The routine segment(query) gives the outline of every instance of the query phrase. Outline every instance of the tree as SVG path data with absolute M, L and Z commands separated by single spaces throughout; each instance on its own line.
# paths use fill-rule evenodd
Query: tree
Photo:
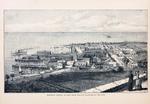
M 14 74 L 10 74 L 10 75 L 12 79 L 12 82 L 15 75 Z
M 121 66 L 119 66 L 117 70 L 119 72 L 123 72 L 124 70 L 125 69 Z

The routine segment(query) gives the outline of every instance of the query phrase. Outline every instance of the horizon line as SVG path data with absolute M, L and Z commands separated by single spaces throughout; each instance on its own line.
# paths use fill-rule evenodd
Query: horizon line
M 84 31 L 86 32 L 83 31 L 71 32 L 64 31 L 60 32 L 62 31 L 58 32 L 57 31 L 55 32 L 56 31 L 52 32 L 41 32 L 43 31 L 39 32 L 40 33 L 130 33 L 128 32 L 133 33 L 138 33 L 138 31 L 136 32 L 137 31 L 133 31 L 129 32 L 131 31 L 127 31 L 115 32 L 110 32 L 112 31 L 106 32 L 90 32 L 86 31 L 88 32 Z M 32 31 L 30 32 L 23 32 L 25 31 L 21 32 L 10 32 L 4 31 L 4 33 L 39 33 L 37 32 Z M 139 31 L 139 33 L 148 33 L 148 31 Z

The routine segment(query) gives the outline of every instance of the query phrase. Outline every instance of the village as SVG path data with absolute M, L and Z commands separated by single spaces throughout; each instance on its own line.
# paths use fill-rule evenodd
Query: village
M 68 48 L 68 52 L 56 52 L 56 53 L 49 51 L 43 50 L 45 51 L 37 51 L 36 54 L 26 55 L 28 54 L 24 52 L 24 54 L 20 55 L 16 58 L 15 59 L 15 64 L 12 65 L 13 70 L 16 75 L 21 74 L 21 75 L 30 74 L 37 74 L 50 72 L 58 70 L 67 69 L 71 69 L 74 71 L 91 71 L 89 70 L 96 71 L 103 71 L 101 72 L 110 71 L 120 71 L 132 69 L 136 67 L 138 67 L 138 63 L 134 60 L 137 56 L 136 52 L 140 49 L 136 50 L 131 48 L 123 47 L 123 48 L 118 46 L 118 44 L 114 45 L 115 44 L 105 43 L 86 43 L 84 44 L 73 44 L 65 46 L 63 47 L 67 47 L 71 49 L 69 50 Z M 146 66 L 146 58 L 145 60 L 142 64 Z
M 127 78 L 127 73 L 132 70 L 134 74 L 136 71 L 140 71 L 141 74 L 146 73 L 147 73 L 147 54 L 146 43 L 128 43 L 124 42 L 116 43 L 110 43 L 102 42 L 100 43 L 82 43 L 65 45 L 57 48 L 58 51 L 54 50 L 52 51 L 44 50 L 36 51 L 36 53 L 32 54 L 28 54 L 28 51 L 25 51 L 19 50 L 15 53 L 14 57 L 14 62 L 12 65 L 13 73 L 9 75 L 7 75 L 6 79 L 7 83 L 5 84 L 20 84 L 21 87 L 23 82 L 24 83 L 32 83 L 31 85 L 37 81 L 37 83 L 41 82 L 42 83 L 43 84 L 38 87 L 45 86 L 44 82 L 48 80 L 48 84 L 52 84 L 52 85 L 49 90 L 54 87 L 59 83 L 59 87 L 63 85 L 63 92 L 61 89 L 62 93 L 67 91 L 64 89 L 72 89 L 71 92 L 77 91 L 78 92 L 83 91 L 87 89 L 92 88 L 98 85 L 110 83 L 114 81 L 120 80 L 126 78 Z M 76 89 L 76 86 L 73 90 L 72 88 L 77 85 L 76 83 L 83 83 L 84 81 L 84 87 L 79 84 L 78 84 L 79 88 Z M 61 90 L 58 88 L 59 90 L 53 89 L 52 92 L 58 91 L 59 92 Z M 6 87 L 8 90 L 9 88 L 8 93 L 10 89 L 7 85 Z M 95 84 L 91 85 L 86 83 L 93 83 Z M 87 77 L 87 79 L 86 80 L 83 78 Z M 103 82 L 99 82 L 100 79 Z M 35 84 L 36 88 L 38 85 L 36 84 Z M 141 47 L 141 44 L 143 48 L 139 48 Z M 106 77 L 107 75 L 111 77 Z M 95 81 L 93 82 L 93 77 Z M 76 81 L 78 82 L 74 82 L 74 80 Z M 42 77 L 42 82 L 41 80 Z M 29 85 L 27 88 L 28 89 Z

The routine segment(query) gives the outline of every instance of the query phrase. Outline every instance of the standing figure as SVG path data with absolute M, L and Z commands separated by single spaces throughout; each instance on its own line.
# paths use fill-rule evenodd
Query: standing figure
M 135 86 L 135 90 L 141 90 L 142 88 L 142 81 L 139 77 L 139 71 L 137 71 L 136 74 Z
M 131 70 L 129 73 L 129 74 L 128 78 L 129 76 L 128 85 L 128 90 L 131 91 L 133 90 L 133 75 Z

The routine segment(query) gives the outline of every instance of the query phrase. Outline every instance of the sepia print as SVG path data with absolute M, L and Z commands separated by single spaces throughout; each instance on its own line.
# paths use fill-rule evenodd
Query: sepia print
M 148 40 L 147 21 L 147 10 L 115 10 L 111 9 L 105 10 L 101 9 L 93 10 L 58 10 L 4 10 L 4 57 L 5 87 L 4 89 L 5 93 L 51 93 L 97 93 L 118 92 L 122 93 L 127 92 L 148 92 L 148 76 L 147 78 L 148 68 L 147 64 L 148 62 L 147 44 Z

